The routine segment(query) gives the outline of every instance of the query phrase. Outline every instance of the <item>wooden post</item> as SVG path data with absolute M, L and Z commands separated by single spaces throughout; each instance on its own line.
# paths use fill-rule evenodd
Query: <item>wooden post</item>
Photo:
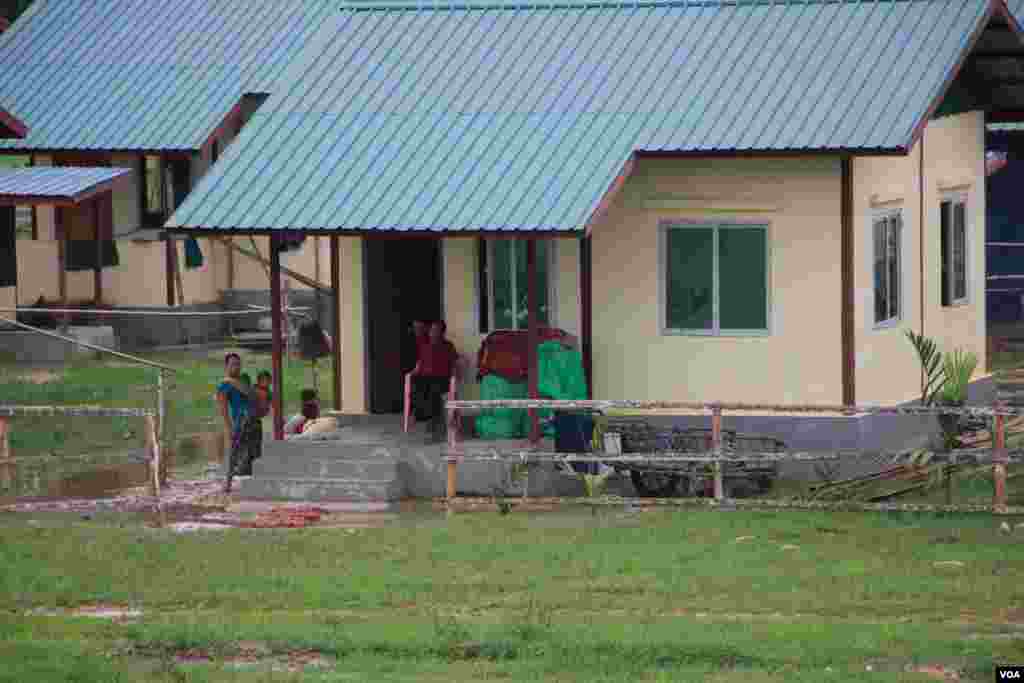
M 101 235 L 101 227 L 100 196 L 91 201 L 94 227 L 95 251 L 95 258 L 96 260 L 93 271 L 94 277 L 94 305 L 99 306 L 102 302 L 102 268 L 103 246 Z
M 536 243 L 532 238 L 526 241 L 527 249 L 527 297 L 528 319 L 527 349 L 528 375 L 528 395 L 530 399 L 537 399 L 539 395 L 538 390 L 537 345 L 538 339 L 537 318 L 538 306 L 536 286 L 537 273 L 536 262 Z M 529 409 L 530 425 L 529 441 L 535 445 L 540 439 L 539 419 L 536 408 Z
M 235 290 L 235 262 L 233 237 L 224 238 L 223 243 L 226 249 L 227 271 L 227 290 Z
M 330 254 L 331 286 L 333 294 L 332 323 L 332 350 L 333 398 L 334 410 L 341 411 L 342 407 L 341 336 L 341 300 L 340 296 L 341 288 L 339 244 L 339 238 L 333 234 L 330 238 Z
M 581 328 L 581 350 L 587 387 L 587 398 L 592 400 L 594 395 L 593 388 L 592 355 L 592 243 L 590 237 L 583 237 L 580 243 L 580 276 Z
M 952 473 L 953 471 L 951 462 L 943 465 L 944 484 L 945 492 L 945 503 L 948 505 L 952 505 Z
M 995 432 L 993 460 L 994 495 L 993 507 L 997 510 L 1006 506 L 1006 465 L 1005 436 L 1005 417 L 998 414 L 995 418 Z M 998 401 L 997 406 L 1002 407 L 1003 403 Z
M 450 454 L 447 459 L 447 471 L 446 496 L 449 504 L 455 499 L 456 493 L 457 459 Z
M 11 456 L 9 442 L 9 427 L 8 418 L 0 417 L 0 460 L 8 460 Z
M 62 207 L 55 207 L 54 212 L 55 231 L 57 239 L 58 251 L 58 291 L 61 307 L 66 309 L 68 304 L 67 281 L 67 236 L 65 227 L 63 223 L 64 213 Z M 62 314 L 57 317 L 61 322 L 60 326 L 62 333 L 67 330 L 69 315 Z
M 722 413 L 721 408 L 716 405 L 712 410 L 712 443 L 716 459 L 713 466 L 714 472 L 714 496 L 717 502 L 723 500 L 724 496 L 723 473 L 721 460 L 722 444 L 721 423 Z
M 167 306 L 171 307 L 175 305 L 175 251 L 175 246 L 169 235 L 165 235 L 164 239 L 165 247 L 166 294 Z
M 178 256 L 177 243 L 171 240 L 170 244 L 173 257 L 174 276 L 177 289 L 177 303 L 180 307 L 185 304 L 185 300 L 183 287 L 183 283 L 181 271 L 181 262 Z
M 150 495 L 155 498 L 158 498 L 160 494 L 160 450 L 156 431 L 155 418 L 151 415 L 145 417 L 145 434 L 147 447 L 147 451 L 149 455 L 149 485 Z
M 284 436 L 282 352 L 282 346 L 283 324 L 281 306 L 282 302 L 281 280 L 280 245 L 279 237 L 273 233 L 270 238 L 270 279 L 271 301 L 272 333 L 273 417 L 273 432 L 275 440 L 283 440 Z

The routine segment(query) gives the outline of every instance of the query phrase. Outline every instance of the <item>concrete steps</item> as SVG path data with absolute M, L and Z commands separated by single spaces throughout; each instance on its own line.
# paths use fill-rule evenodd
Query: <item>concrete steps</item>
M 254 476 L 250 479 L 243 480 L 240 489 L 240 498 L 251 500 L 280 500 L 314 502 L 380 502 L 397 501 L 403 497 L 403 487 L 399 479 L 379 481 L 360 479 L 333 479 L 285 477 L 276 478 Z
M 261 500 L 287 500 L 312 502 L 351 501 L 355 502 L 394 501 L 403 497 L 405 488 L 399 472 L 399 450 L 397 444 L 389 443 L 366 434 L 360 434 L 334 441 L 303 441 L 265 442 L 263 456 L 253 463 L 253 476 L 240 482 L 239 494 L 242 499 Z

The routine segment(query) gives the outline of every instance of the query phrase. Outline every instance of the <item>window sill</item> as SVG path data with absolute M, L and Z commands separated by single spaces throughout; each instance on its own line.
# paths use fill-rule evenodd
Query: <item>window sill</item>
M 767 330 L 731 330 L 727 331 L 699 330 L 669 329 L 664 329 L 660 331 L 662 336 L 702 337 L 711 338 L 735 338 L 766 337 L 770 336 L 771 332 Z
M 969 307 L 971 303 L 969 299 L 965 299 L 961 300 L 955 301 L 940 307 L 944 310 L 949 309 L 955 309 Z
M 901 318 L 892 319 L 875 323 L 872 329 L 875 331 L 882 331 L 886 330 L 897 329 L 901 326 L 902 322 Z

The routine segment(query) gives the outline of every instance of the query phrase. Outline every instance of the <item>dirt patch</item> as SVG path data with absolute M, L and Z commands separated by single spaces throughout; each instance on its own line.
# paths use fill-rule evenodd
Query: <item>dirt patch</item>
M 86 498 L 19 502 L 0 507 L 0 512 L 64 512 L 91 513 L 103 511 L 122 512 L 152 512 L 156 501 L 148 493 L 145 486 L 126 490 L 120 494 L 109 498 L 90 499 Z M 162 487 L 160 501 L 166 514 L 176 509 L 201 507 L 208 511 L 212 508 L 225 508 L 225 502 L 217 497 L 224 484 L 218 479 L 193 479 L 191 480 L 172 480 Z
M 101 619 L 106 619 L 118 622 L 123 622 L 133 620 L 142 616 L 143 611 L 129 606 L 103 603 L 81 605 L 77 607 L 68 609 L 38 608 L 26 612 L 26 616 L 50 616 L 73 617 L 83 617 Z
M 21 381 L 39 385 L 55 381 L 61 379 L 62 375 L 46 369 L 36 369 L 22 374 L 17 377 Z
M 937 680 L 954 681 L 960 680 L 960 675 L 957 670 L 939 665 L 922 665 L 911 669 L 912 672 L 924 674 L 929 676 Z
M 333 658 L 315 650 L 297 650 L 272 654 L 263 643 L 239 643 L 236 651 L 225 654 L 218 654 L 199 648 L 192 648 L 178 651 L 173 654 L 174 661 L 181 665 L 218 665 L 231 669 L 267 669 L 278 672 L 298 673 L 310 668 L 319 669 L 332 668 L 336 662 Z

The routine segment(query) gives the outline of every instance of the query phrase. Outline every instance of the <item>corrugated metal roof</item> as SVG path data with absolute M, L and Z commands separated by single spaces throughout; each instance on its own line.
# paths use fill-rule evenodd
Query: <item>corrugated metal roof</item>
M 15 198 L 76 202 L 103 189 L 103 186 L 120 177 L 131 173 L 131 169 L 111 167 L 63 167 L 35 166 L 0 170 L 0 197 L 8 200 Z
M 782 1 L 753 3 L 717 2 L 492 6 L 416 6 L 350 5 L 319 33 L 213 171 L 206 175 L 169 222 L 170 227 L 259 230 L 293 228 L 356 230 L 581 230 L 634 151 L 667 151 L 688 153 L 855 150 L 898 151 L 904 147 L 991 5 L 985 0 Z
M 1024 24 L 1024 0 L 1005 0 L 1007 6 L 1011 14 L 1019 24 Z
M 286 66 L 321 24 L 337 12 L 337 4 L 328 0 L 190 0 L 186 2 L 155 0 L 37 0 L 0 38 L 0 96 L 31 125 L 25 140 L 0 142 L 0 147 L 27 149 L 69 149 L 166 150 L 198 148 L 246 92 L 268 92 Z

